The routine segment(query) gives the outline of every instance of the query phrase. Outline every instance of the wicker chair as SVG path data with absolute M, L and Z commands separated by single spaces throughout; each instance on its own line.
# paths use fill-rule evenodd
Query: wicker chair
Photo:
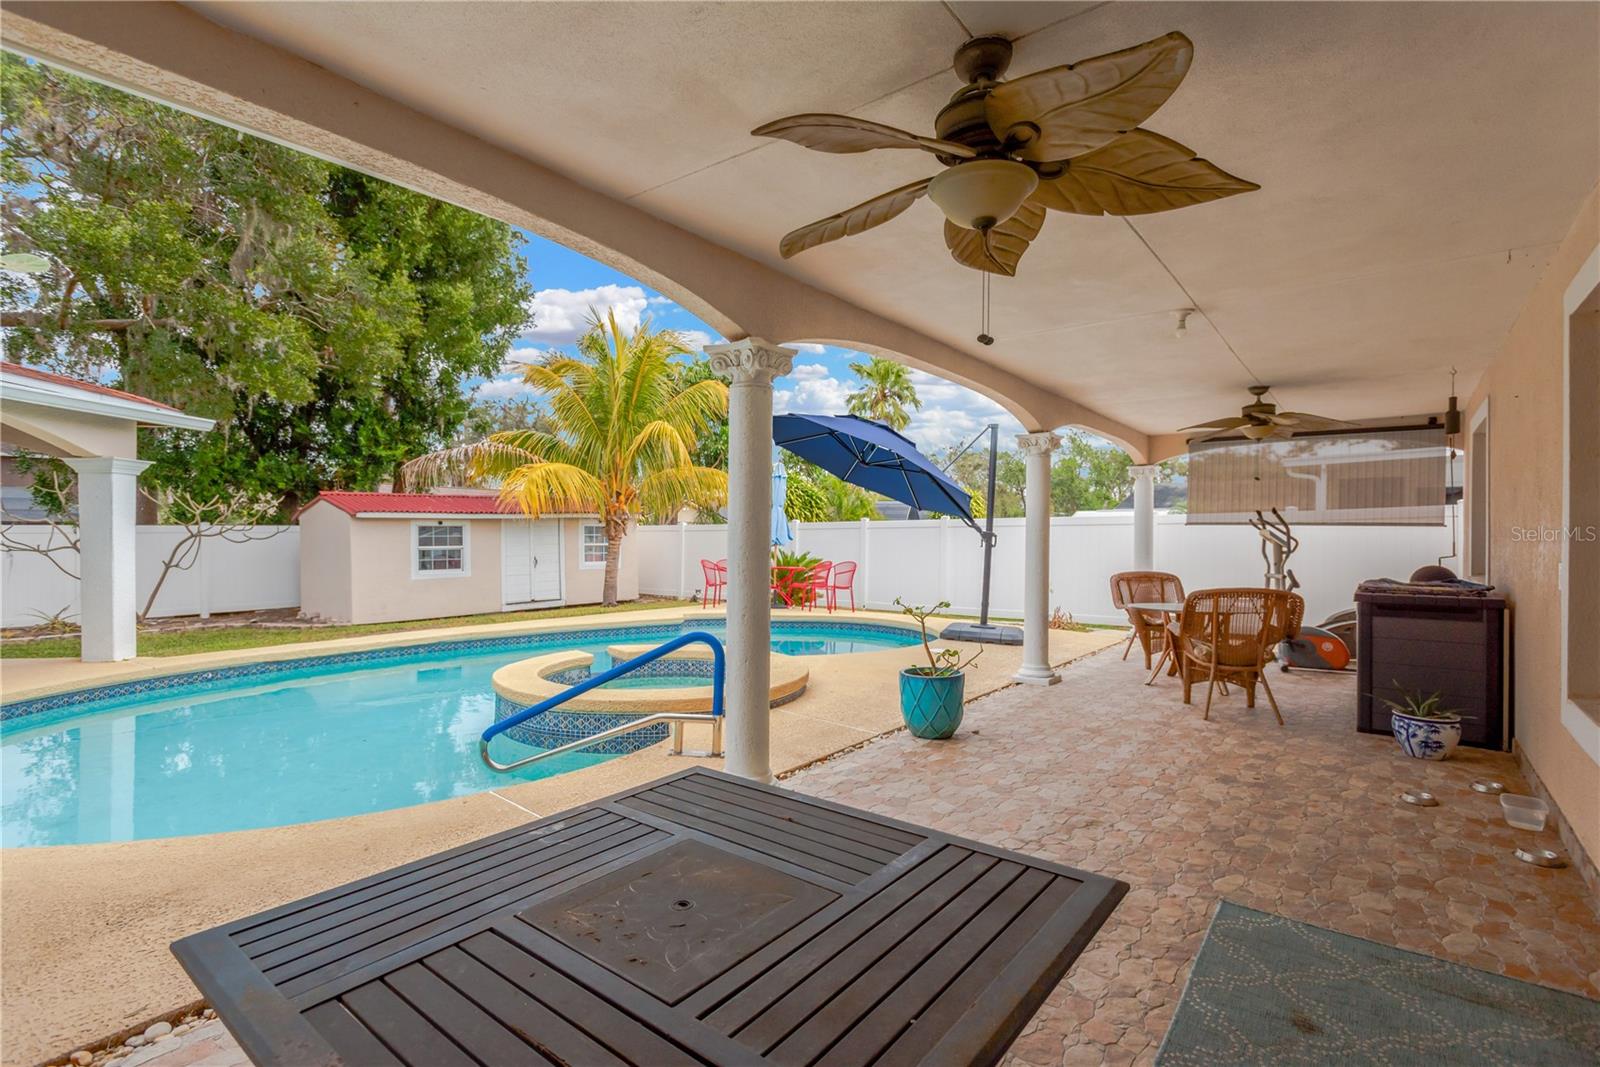
M 1287 591 L 1257 588 L 1199 590 L 1187 596 L 1176 648 L 1183 685 L 1185 703 L 1190 703 L 1192 685 L 1202 677 L 1209 682 L 1204 717 L 1208 720 L 1213 695 L 1218 682 L 1236 681 L 1245 687 L 1248 707 L 1255 707 L 1255 688 L 1259 681 L 1281 727 L 1284 721 L 1266 678 L 1265 668 L 1278 644 L 1285 638 L 1290 624 L 1291 596 Z
M 1159 651 L 1160 646 L 1155 642 L 1165 639 L 1162 614 L 1137 611 L 1127 607 L 1129 603 L 1180 602 L 1186 599 L 1181 581 L 1175 574 L 1150 571 L 1129 571 L 1112 575 L 1110 581 L 1113 606 L 1126 611 L 1132 630 L 1123 654 L 1124 661 L 1135 640 L 1139 641 L 1144 651 L 1145 669 L 1149 670 L 1152 665 L 1152 647 Z

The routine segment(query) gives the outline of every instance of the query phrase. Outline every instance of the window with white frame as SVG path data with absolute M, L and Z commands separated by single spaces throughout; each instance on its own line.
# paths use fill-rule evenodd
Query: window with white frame
M 461 523 L 420 523 L 414 526 L 413 574 L 418 577 L 448 577 L 463 576 L 468 573 L 468 547 L 466 525 Z
M 581 543 L 580 566 L 587 568 L 604 567 L 607 561 L 608 543 L 604 525 L 586 523 L 581 526 Z

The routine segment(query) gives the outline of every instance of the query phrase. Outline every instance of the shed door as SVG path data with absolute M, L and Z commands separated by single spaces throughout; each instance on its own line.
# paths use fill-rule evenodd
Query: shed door
M 502 569 L 503 599 L 506 606 L 561 600 L 561 582 L 559 524 L 555 521 L 504 520 L 502 528 Z

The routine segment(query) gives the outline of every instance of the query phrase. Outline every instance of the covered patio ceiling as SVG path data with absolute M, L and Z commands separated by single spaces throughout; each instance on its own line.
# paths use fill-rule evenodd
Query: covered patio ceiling
M 890 353 L 990 392 L 1039 428 L 1073 422 L 1110 432 L 1152 459 L 1183 449 L 1173 430 L 1238 408 L 1251 381 L 1270 383 L 1279 406 L 1361 421 L 1440 411 L 1453 366 L 1464 396 L 1497 348 L 1600 170 L 1600 7 L 1584 4 L 1137 4 L 957 3 L 506 4 L 198 3 L 187 7 L 243 36 L 214 32 L 183 53 L 153 38 L 199 21 L 169 5 L 89 5 L 9 5 L 25 50 L 376 170 L 332 140 L 317 142 L 275 116 L 319 120 L 266 60 L 304 58 L 349 82 L 298 65 L 306 98 L 337 84 L 361 88 L 599 194 L 585 208 L 633 208 L 804 286 L 781 300 L 811 309 L 829 296 L 899 329 L 863 336 L 810 333 L 768 339 L 826 341 Z M 1145 124 L 1263 188 L 1216 203 L 1130 219 L 1052 214 L 1014 279 L 996 279 L 992 348 L 978 345 L 979 276 L 948 258 L 936 206 L 924 200 L 881 228 L 783 260 L 776 247 L 785 231 L 937 170 L 932 157 L 909 151 L 831 157 L 748 135 L 758 123 L 800 111 L 840 111 L 924 132 L 957 84 L 949 56 L 969 34 L 1001 33 L 1018 40 L 1011 77 L 1127 46 L 1175 29 L 1194 39 L 1195 63 L 1181 89 Z M 568 204 L 544 198 L 558 224 L 540 227 L 541 204 L 530 193 L 523 222 L 627 267 L 674 296 L 697 289 L 696 266 L 676 270 L 596 226 L 584 234 Z M 685 303 L 731 335 L 760 328 L 700 286 L 706 304 Z M 95 47 L 68 46 L 33 27 L 55 23 Z M 1193 307 L 1185 338 L 1174 337 L 1177 309 Z M 383 175 L 427 187 L 415 172 Z

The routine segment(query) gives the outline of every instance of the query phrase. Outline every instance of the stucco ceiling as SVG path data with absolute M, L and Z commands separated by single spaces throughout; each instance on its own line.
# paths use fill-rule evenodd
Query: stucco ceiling
M 1498 346 L 1600 171 L 1600 7 L 1592 4 L 1365 4 L 809 3 L 705 4 L 239 3 L 191 5 L 216 22 L 287 49 L 383 94 L 1153 434 L 1234 410 L 1252 379 L 1272 384 L 1280 405 L 1356 420 L 1440 410 L 1452 365 L 1464 394 Z M 948 58 L 969 32 L 1003 33 L 1019 40 L 1012 76 L 1131 45 L 1176 28 L 1194 39 L 1195 63 L 1182 88 L 1147 124 L 1263 189 L 1213 204 L 1129 220 L 1052 214 L 1014 279 L 995 280 L 994 347 L 977 346 L 979 276 L 948 259 L 937 208 L 926 200 L 872 232 L 781 261 L 775 247 L 785 231 L 938 169 L 932 158 L 908 151 L 834 157 L 748 136 L 752 126 L 789 113 L 836 110 L 931 133 L 933 115 L 958 85 Z M 1198 306 L 1185 339 L 1173 337 L 1176 309 Z

